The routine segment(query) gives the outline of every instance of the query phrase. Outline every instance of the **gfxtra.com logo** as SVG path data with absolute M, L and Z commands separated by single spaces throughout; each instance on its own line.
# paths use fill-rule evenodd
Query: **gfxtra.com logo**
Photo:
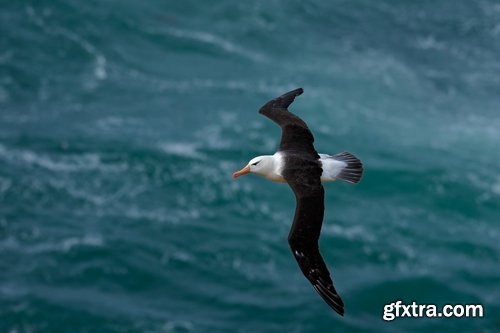
M 418 304 L 414 301 L 410 304 L 405 304 L 400 300 L 384 305 L 383 320 L 387 321 L 391 321 L 397 318 L 409 317 L 410 318 L 435 318 L 444 317 L 448 318 L 453 317 L 459 318 L 462 317 L 483 317 L 484 313 L 483 306 L 479 304 L 453 304 L 455 305 L 448 304 L 444 305 L 441 310 L 436 304 Z

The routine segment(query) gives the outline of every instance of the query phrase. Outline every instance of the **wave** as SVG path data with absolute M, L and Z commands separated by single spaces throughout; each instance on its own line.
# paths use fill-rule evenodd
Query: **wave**
M 48 34 L 60 36 L 69 40 L 79 46 L 84 51 L 94 59 L 93 74 L 93 78 L 99 81 L 105 80 L 108 76 L 107 71 L 107 60 L 103 53 L 94 45 L 81 35 L 66 28 L 59 26 L 57 26 L 50 21 L 47 23 L 43 15 L 39 14 L 33 6 L 27 6 L 26 11 L 31 21 L 37 25 L 41 29 Z M 91 81 L 86 83 L 90 88 L 94 88 L 97 82 Z
M 191 158 L 201 159 L 205 159 L 205 155 L 199 152 L 199 147 L 197 143 L 187 142 L 169 142 L 165 143 L 159 144 L 160 149 L 169 155 L 173 155 Z
M 189 30 L 174 28 L 167 28 L 162 31 L 174 37 L 184 39 L 191 40 L 216 47 L 229 53 L 234 54 L 258 62 L 263 62 L 266 58 L 261 54 L 244 48 L 228 40 L 209 32 L 203 31 Z
M 0 242 L 0 248 L 4 250 L 17 251 L 33 254 L 38 254 L 52 252 L 69 252 L 75 248 L 88 247 L 102 247 L 106 245 L 102 236 L 97 234 L 89 234 L 79 237 L 68 237 L 58 241 L 50 242 L 26 243 L 22 243 L 17 239 L 12 236 Z
M 9 148 L 2 144 L 0 144 L 0 158 L 12 163 L 23 166 L 27 165 L 39 167 L 52 171 L 59 172 L 72 172 L 91 171 L 114 172 L 122 171 L 126 169 L 127 165 L 123 163 L 110 164 L 102 162 L 102 155 L 95 153 L 69 154 L 67 155 L 63 154 L 53 155 L 46 153 L 42 153 L 24 149 L 17 149 Z

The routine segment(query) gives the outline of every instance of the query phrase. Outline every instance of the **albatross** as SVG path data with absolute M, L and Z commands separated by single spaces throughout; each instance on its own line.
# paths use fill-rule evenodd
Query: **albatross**
M 233 178 L 237 178 L 246 174 L 253 173 L 275 182 L 286 182 L 294 192 L 296 199 L 296 206 L 294 218 L 288 238 L 289 245 L 302 272 L 325 302 L 339 314 L 344 316 L 344 304 L 334 286 L 328 269 L 320 253 L 318 244 L 324 215 L 324 190 L 322 183 L 340 180 L 355 184 L 359 182 L 363 174 L 363 167 L 361 161 L 350 152 L 342 152 L 334 155 L 324 154 L 318 154 L 314 147 L 314 137 L 304 121 L 287 109 L 296 98 L 303 93 L 303 88 L 298 88 L 268 102 L 258 112 L 267 117 L 280 126 L 282 131 L 281 140 L 278 151 L 272 155 L 259 156 L 251 159 L 247 165 L 240 170 L 233 173 Z

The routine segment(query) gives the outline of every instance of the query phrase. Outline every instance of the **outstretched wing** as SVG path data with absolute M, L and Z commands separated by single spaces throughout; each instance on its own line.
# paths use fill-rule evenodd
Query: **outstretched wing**
M 284 177 L 294 192 L 296 197 L 296 207 L 294 219 L 288 239 L 292 251 L 303 273 L 327 304 L 335 310 L 339 315 L 344 315 L 344 305 L 342 300 L 335 289 L 327 267 L 319 251 L 318 242 L 322 226 L 324 211 L 324 190 L 320 181 L 320 177 L 322 170 L 317 161 L 313 160 L 301 160 L 299 168 L 285 170 Z M 291 155 L 290 159 L 296 158 Z
M 279 147 L 279 151 L 292 150 L 308 152 L 317 156 L 317 152 L 315 150 L 313 145 L 314 141 L 313 135 L 304 121 L 294 114 L 288 111 L 288 108 L 295 98 L 303 93 L 303 88 L 298 88 L 268 102 L 259 110 L 259 112 L 275 122 L 281 127 L 282 131 L 281 142 Z
M 272 120 L 280 126 L 282 130 L 281 142 L 278 151 L 287 151 L 283 176 L 295 193 L 297 204 L 293 224 L 288 238 L 291 249 L 303 273 L 323 299 L 340 315 L 344 315 L 344 304 L 334 287 L 330 274 L 319 251 L 318 243 L 324 214 L 324 191 L 320 180 L 322 169 L 318 161 L 319 157 L 314 147 L 314 137 L 304 121 L 289 111 L 288 108 L 297 96 L 303 93 L 303 88 L 298 88 L 270 101 L 263 106 L 259 112 Z

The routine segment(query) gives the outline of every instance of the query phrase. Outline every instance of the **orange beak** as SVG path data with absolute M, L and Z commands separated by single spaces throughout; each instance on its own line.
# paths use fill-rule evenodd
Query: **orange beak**
M 246 174 L 250 173 L 250 166 L 246 165 L 248 166 L 246 166 L 240 170 L 233 173 L 232 177 L 235 179 Z

